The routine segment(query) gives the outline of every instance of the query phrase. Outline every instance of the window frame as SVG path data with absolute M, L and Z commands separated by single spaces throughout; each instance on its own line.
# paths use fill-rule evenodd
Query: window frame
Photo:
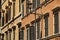
M 29 26 L 26 30 L 26 35 L 27 39 L 25 40 L 30 40 L 30 28 Z
M 21 30 L 19 31 L 20 33 L 19 37 L 20 35 L 20 38 L 18 39 L 23 40 L 24 40 L 24 30 L 19 29 Z
M 58 13 L 59 12 L 54 12 L 54 35 L 55 34 L 59 33 L 59 20 Z M 55 28 L 56 26 L 56 24 L 58 27 L 58 28 L 57 32 Z M 55 20 L 55 16 L 57 16 L 58 18 L 57 17 L 58 20 L 56 20 Z M 55 23 L 55 21 L 56 21 L 58 22 L 56 23 Z
M 49 22 L 49 21 L 48 17 L 49 19 L 49 14 L 47 12 L 44 16 L 44 31 L 45 35 L 43 36 L 47 37 L 49 32 L 48 27 L 49 29 L 49 24 L 48 26 Z M 47 24 L 45 23 L 47 22 Z M 46 20 L 47 18 L 47 21 Z M 47 30 L 46 31 L 46 29 L 47 29 Z M 46 32 L 47 32 L 47 33 L 46 34 Z

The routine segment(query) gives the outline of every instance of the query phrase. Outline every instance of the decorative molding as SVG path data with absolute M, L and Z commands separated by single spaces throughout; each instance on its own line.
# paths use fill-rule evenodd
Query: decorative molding
M 6 11 L 2 9 L 2 13 L 4 13 Z
M 44 15 L 44 19 L 46 16 L 49 16 L 49 13 L 45 13 Z
M 53 13 L 60 11 L 60 6 L 55 7 L 57 8 L 52 9 Z
M 5 9 L 8 9 L 8 6 L 6 4 Z
M 21 30 L 24 30 L 26 28 L 22 27 Z
M 20 21 L 18 24 L 17 22 L 18 28 L 20 28 L 22 24 L 21 23 Z
M 30 27 L 30 24 L 24 25 L 26 26 L 26 28 Z
M 10 28 L 8 28 L 8 31 L 12 31 L 12 29 Z
M 6 34 L 8 31 L 5 31 Z
M 12 4 L 12 2 L 9 1 L 8 4 L 10 7 Z
M 16 26 L 11 27 L 13 28 L 14 31 L 16 28 Z

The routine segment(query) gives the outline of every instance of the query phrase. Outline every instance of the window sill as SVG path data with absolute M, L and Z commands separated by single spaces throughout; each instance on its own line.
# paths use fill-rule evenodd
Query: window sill
M 15 18 L 21 14 L 21 12 L 20 12 L 13 18 Z
M 50 39 L 55 38 L 60 36 L 60 33 L 56 33 L 58 34 L 51 35 L 40 39 L 43 39 L 41 40 Z

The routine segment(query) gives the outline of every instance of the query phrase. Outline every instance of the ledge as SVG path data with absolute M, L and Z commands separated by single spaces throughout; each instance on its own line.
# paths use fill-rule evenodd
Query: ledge
M 46 40 L 44 39 L 48 40 L 47 39 L 57 38 L 55 37 L 60 37 L 60 33 L 59 33 L 49 36 L 42 38 L 40 39 L 42 40 Z

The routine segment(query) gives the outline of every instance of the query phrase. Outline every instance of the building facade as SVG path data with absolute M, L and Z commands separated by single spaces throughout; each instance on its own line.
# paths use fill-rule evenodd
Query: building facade
M 1 8 L 1 15 L 2 17 L 1 17 L 1 21 L 2 22 L 1 25 L 2 27 L 1 30 L 2 30 L 2 33 L 3 35 L 2 35 L 2 40 L 18 40 L 18 37 L 19 37 L 19 31 L 18 30 L 19 30 L 19 27 L 21 26 L 21 13 L 22 13 L 21 8 L 20 8 L 21 6 L 19 6 L 21 2 L 19 0 L 1 0 L 2 1 L 1 6 L 2 8 Z M 20 8 L 20 9 L 19 9 Z M 20 11 L 19 10 L 20 10 Z M 21 29 L 22 29 L 22 28 Z
M 2 0 L 1 5 L 2 9 L 1 7 L 1 24 L 2 28 L 1 28 L 3 36 L 2 34 L 2 40 L 60 40 L 60 24 L 59 26 L 60 22 L 60 0 Z

